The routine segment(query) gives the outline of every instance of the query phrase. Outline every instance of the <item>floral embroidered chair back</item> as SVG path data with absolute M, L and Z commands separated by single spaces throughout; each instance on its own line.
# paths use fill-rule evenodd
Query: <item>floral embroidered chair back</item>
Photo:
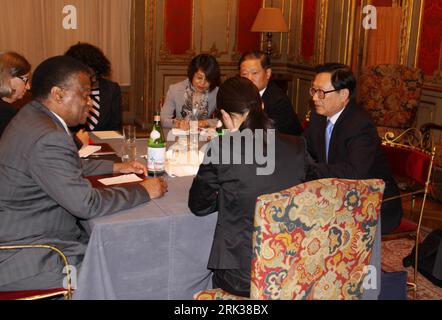
M 421 69 L 392 64 L 383 64 L 375 66 L 369 67 L 362 70 L 359 80 L 358 90 L 360 103 L 366 108 L 371 115 L 375 123 L 378 127 L 379 134 L 382 138 L 386 131 L 392 131 L 391 128 L 402 129 L 408 128 L 415 125 L 418 106 L 420 101 L 423 82 L 423 73 Z
M 380 179 L 364 180 L 348 180 L 331 178 L 308 182 L 277 193 L 260 196 L 257 200 L 254 224 L 251 299 L 281 299 L 285 300 L 304 299 L 361 299 L 363 292 L 363 281 L 371 256 L 385 183 Z

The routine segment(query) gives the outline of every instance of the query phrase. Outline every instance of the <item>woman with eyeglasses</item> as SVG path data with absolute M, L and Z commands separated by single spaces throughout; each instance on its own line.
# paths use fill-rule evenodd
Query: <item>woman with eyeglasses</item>
M 178 127 L 184 128 L 191 115 L 195 111 L 199 120 L 209 119 L 216 108 L 216 98 L 220 81 L 220 69 L 216 58 L 208 54 L 200 54 L 192 59 L 188 67 L 186 79 L 169 87 L 161 112 L 161 122 L 163 127 L 167 128 L 171 128 L 175 118 Z
M 21 55 L 15 52 L 6 52 L 4 53 L 0 53 L 0 72 L 4 78 L 0 80 L 0 137 L 8 124 L 18 111 L 12 104 L 23 97 L 26 91 L 30 89 L 30 85 L 29 80 L 30 76 L 31 66 L 27 60 Z

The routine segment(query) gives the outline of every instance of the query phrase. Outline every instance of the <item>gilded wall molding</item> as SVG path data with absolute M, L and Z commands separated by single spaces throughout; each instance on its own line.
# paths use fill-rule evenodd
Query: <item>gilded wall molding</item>
M 400 44 L 399 63 L 403 65 L 408 65 L 408 61 L 410 46 L 411 31 L 413 14 L 413 0 L 402 0 L 401 3 L 403 16 L 402 17 L 401 33 Z
M 144 97 L 144 105 L 143 120 L 148 122 L 153 116 L 154 111 L 151 106 L 156 106 L 155 101 L 151 101 L 155 98 L 155 73 L 156 71 L 154 66 L 156 47 L 156 36 L 157 28 L 156 30 L 157 20 L 157 0 L 146 0 L 147 4 L 145 8 L 146 29 L 145 29 L 147 37 L 145 43 L 145 51 L 147 54 L 148 59 L 148 63 L 147 67 L 148 73 L 146 76 L 147 87 Z
M 316 63 L 320 64 L 324 63 L 325 59 L 326 36 L 327 21 L 328 9 L 328 0 L 319 0 L 320 2 L 319 19 L 318 42 L 318 48 L 316 51 L 317 54 L 315 58 Z
M 166 48 L 162 47 L 159 52 L 159 55 L 160 63 L 169 62 L 184 62 L 188 61 L 195 55 L 195 51 L 191 49 L 187 50 L 184 54 L 175 55 L 177 54 L 171 54 L 170 50 Z
M 354 43 L 356 36 L 355 37 L 355 32 L 356 26 L 355 28 L 356 14 L 357 14 L 356 9 L 356 1 L 350 1 L 350 9 L 348 13 L 347 28 L 346 27 L 347 33 L 347 37 L 348 41 L 346 41 L 345 58 L 344 63 L 350 66 L 352 63 L 353 51 L 354 47 Z
M 414 67 L 417 68 L 418 64 L 420 48 L 421 35 L 422 29 L 422 23 L 424 11 L 424 0 L 421 0 L 420 3 L 419 10 L 418 29 L 416 44 L 416 50 L 414 62 Z
M 291 40 L 290 40 L 292 35 L 291 32 L 290 32 L 287 38 L 287 48 L 286 53 L 288 61 L 293 59 L 293 56 L 291 56 Z M 291 0 L 289 2 L 289 8 L 288 25 L 290 30 L 292 30 L 291 28 L 293 16 L 292 9 L 292 5 L 293 1 Z

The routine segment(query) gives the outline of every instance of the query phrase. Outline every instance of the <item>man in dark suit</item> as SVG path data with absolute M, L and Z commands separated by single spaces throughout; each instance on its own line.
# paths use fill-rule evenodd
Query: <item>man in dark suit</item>
M 93 188 L 85 176 L 117 172 L 146 174 L 146 167 L 139 162 L 118 163 L 80 159 L 68 126 L 75 126 L 85 122 L 91 102 L 90 95 L 91 86 L 89 69 L 80 62 L 70 57 L 60 56 L 47 59 L 34 71 L 32 91 L 35 100 L 24 107 L 12 120 L 6 129 L 0 141 L 0 241 L 1 245 L 26 244 L 53 244 L 66 254 L 69 264 L 78 267 L 85 253 L 87 242 L 87 237 L 78 225 L 79 219 L 89 219 L 133 207 L 154 198 L 162 196 L 167 188 L 166 184 L 158 179 L 147 179 L 139 184 L 99 189 Z M 61 287 L 63 278 L 61 261 L 55 256 L 43 250 L 16 250 L 14 251 L 0 251 L 0 291 L 6 291 Z
M 275 82 L 270 80 L 272 72 L 269 56 L 260 51 L 252 51 L 243 54 L 239 61 L 239 66 L 240 76 L 247 78 L 253 82 L 257 87 L 264 102 L 264 110 L 270 119 L 274 121 L 276 130 L 282 133 L 293 135 L 302 135 L 302 128 L 299 120 L 288 97 Z
M 391 173 L 385 155 L 381 149 L 380 142 L 376 129 L 365 110 L 355 103 L 356 80 L 350 68 L 344 64 L 330 63 L 317 67 L 316 73 L 310 92 L 316 109 L 312 114 L 310 123 L 304 133 L 307 143 L 307 148 L 310 154 L 315 161 L 312 165 L 312 172 L 311 179 L 327 178 L 331 177 L 353 179 L 364 179 L 379 178 L 384 179 L 386 186 L 383 199 L 400 194 Z M 387 234 L 396 228 L 400 223 L 402 215 L 402 207 L 399 199 L 382 203 L 381 211 L 381 224 L 382 234 Z

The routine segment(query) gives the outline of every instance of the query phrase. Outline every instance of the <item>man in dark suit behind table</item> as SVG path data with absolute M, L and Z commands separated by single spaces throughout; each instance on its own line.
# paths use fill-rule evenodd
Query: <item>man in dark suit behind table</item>
M 80 62 L 70 57 L 59 56 L 47 59 L 34 71 L 32 91 L 35 100 L 25 106 L 9 124 L 0 141 L 0 245 L 23 244 L 53 244 L 65 253 L 70 264 L 78 268 L 85 252 L 87 243 L 87 237 L 78 225 L 78 219 L 89 219 L 133 207 L 154 198 L 162 196 L 168 186 L 160 179 L 147 179 L 139 184 L 99 189 L 93 188 L 85 176 L 117 172 L 146 174 L 145 166 L 135 161 L 127 163 L 114 163 L 109 161 L 87 160 L 80 159 L 68 126 L 75 126 L 86 121 L 91 102 L 90 94 L 91 86 L 89 69 Z M 0 291 L 28 290 L 44 288 L 61 287 L 63 278 L 61 262 L 56 255 L 40 250 L 26 250 L 0 251 Z
M 400 194 L 398 188 L 391 174 L 387 160 L 381 148 L 376 129 L 365 110 L 357 105 L 355 101 L 356 80 L 350 68 L 346 65 L 334 63 L 317 66 L 316 73 L 310 92 L 316 109 L 312 114 L 310 123 L 304 133 L 307 143 L 307 149 L 314 160 L 311 179 L 315 179 L 332 177 L 348 179 L 364 179 L 379 178 L 384 180 L 386 185 L 383 199 Z M 382 234 L 388 234 L 399 225 L 402 215 L 402 208 L 400 199 L 382 203 L 381 211 L 381 224 Z
M 268 117 L 274 121 L 275 128 L 278 132 L 291 135 L 302 135 L 302 128 L 299 120 L 288 97 L 275 82 L 270 80 L 272 73 L 271 65 L 269 56 L 262 51 L 244 52 L 239 61 L 239 66 L 240 76 L 247 78 L 253 82 L 258 89 L 264 103 L 264 110 Z

